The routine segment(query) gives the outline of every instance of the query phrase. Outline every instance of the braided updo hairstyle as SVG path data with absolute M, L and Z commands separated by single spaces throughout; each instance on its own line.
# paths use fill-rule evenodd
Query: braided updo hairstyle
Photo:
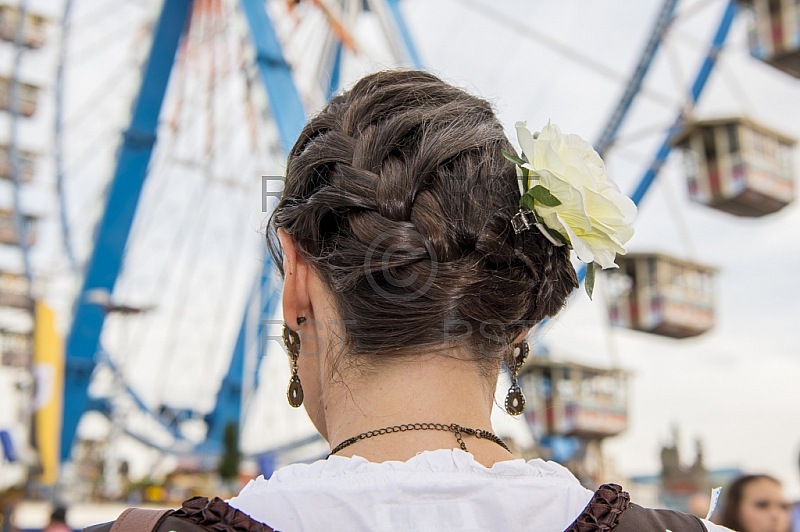
M 347 354 L 376 363 L 388 357 L 460 344 L 488 368 L 505 353 L 520 331 L 561 310 L 569 293 L 579 285 L 566 247 L 555 247 L 535 229 L 515 234 L 509 221 L 518 208 L 520 194 L 514 164 L 504 158 L 501 150 L 514 151 L 489 103 L 452 86 L 429 73 L 410 69 L 376 72 L 361 79 L 350 90 L 333 98 L 305 127 L 289 155 L 284 191 L 268 225 L 268 246 L 283 275 L 280 245 L 275 235 L 279 227 L 291 236 L 298 250 L 330 290 L 340 320 L 345 322 L 342 339 Z

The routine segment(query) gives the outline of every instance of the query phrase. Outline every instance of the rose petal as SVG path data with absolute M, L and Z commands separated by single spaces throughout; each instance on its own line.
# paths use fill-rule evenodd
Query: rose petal
M 525 158 L 528 162 L 533 161 L 535 140 L 534 140 L 533 136 L 526 126 L 526 122 L 520 121 L 515 124 L 517 134 L 517 138 Z
M 570 240 L 569 235 L 567 231 L 566 224 L 559 219 L 557 214 L 554 213 L 546 217 L 542 217 L 545 226 L 554 231 L 558 233 L 565 239 L 569 242 Z
M 594 256 L 594 261 L 598 263 L 603 269 L 614 268 L 618 267 L 614 262 L 616 254 L 625 254 L 625 249 L 611 237 L 601 232 L 593 232 L 577 236 L 584 245 L 592 249 Z
M 534 148 L 534 155 L 530 162 L 534 169 L 537 171 L 546 169 L 558 174 L 564 175 L 566 172 L 566 166 L 563 159 L 559 154 L 556 147 L 552 143 L 545 140 L 541 140 L 537 139 Z M 580 183 L 574 183 L 576 187 Z
M 587 188 L 584 191 L 587 207 L 587 211 L 590 217 L 594 219 L 612 221 L 617 220 L 622 221 L 624 218 L 623 214 L 615 202 L 609 198 L 593 190 Z
M 549 230 L 546 226 L 536 222 L 534 224 L 545 237 L 553 244 L 558 247 L 563 247 L 564 243 L 558 240 L 550 234 Z
M 554 207 L 548 207 L 537 202 L 536 209 L 540 216 L 545 217 L 553 213 L 559 213 L 574 228 L 589 232 L 591 228 L 591 218 L 585 214 L 585 201 L 580 191 L 572 186 L 570 182 L 547 170 L 542 170 L 539 176 L 540 183 L 549 190 L 551 194 L 561 201 L 561 205 Z
M 593 165 L 597 167 L 601 170 L 604 170 L 605 166 L 602 159 L 589 142 L 578 135 L 574 134 L 569 134 L 565 136 L 564 142 L 571 150 L 575 150 L 585 160 L 587 164 Z
M 580 180 L 581 188 L 588 188 L 593 190 L 597 190 L 599 181 L 605 178 L 597 169 L 587 164 L 581 155 L 573 151 L 569 151 L 563 156 L 567 166 L 565 173 L 570 176 L 576 175 Z
M 611 269 L 620 267 L 615 263 L 616 252 L 606 249 L 595 249 L 595 258 L 594 262 L 600 265 L 602 269 Z
M 620 243 L 622 245 L 626 244 L 632 237 L 634 233 L 633 227 L 629 226 L 621 226 L 616 228 L 615 227 L 615 232 L 616 238 Z
M 595 261 L 595 257 L 594 250 L 583 241 L 559 215 L 555 214 L 556 219 L 558 220 L 566 232 L 569 238 L 569 240 L 579 259 L 584 262 L 589 263 Z
M 561 143 L 561 140 L 563 136 L 560 129 L 557 125 L 553 124 L 548 120 L 547 125 L 542 129 L 537 138 L 537 140 L 542 140 L 547 141 L 552 143 L 558 147 Z
M 629 197 L 614 189 L 605 189 L 600 193 L 614 203 L 615 205 L 620 211 L 622 215 L 623 223 L 628 224 L 632 224 L 638 214 L 638 210 L 634 202 Z

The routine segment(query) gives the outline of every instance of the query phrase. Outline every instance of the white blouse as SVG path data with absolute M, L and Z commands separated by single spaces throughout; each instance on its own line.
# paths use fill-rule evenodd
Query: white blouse
M 277 470 L 268 481 L 261 477 L 248 483 L 239 495 L 228 501 L 230 505 L 282 532 L 320 531 L 339 530 L 351 532 L 360 531 L 514 531 L 563 532 L 585 508 L 592 496 L 566 468 L 554 462 L 537 459 L 526 462 L 520 459 L 496 463 L 490 469 L 475 461 L 472 455 L 459 449 L 422 452 L 405 462 L 395 461 L 372 463 L 357 455 L 351 458 L 335 456 L 309 464 L 295 464 Z M 709 532 L 727 530 L 704 521 Z

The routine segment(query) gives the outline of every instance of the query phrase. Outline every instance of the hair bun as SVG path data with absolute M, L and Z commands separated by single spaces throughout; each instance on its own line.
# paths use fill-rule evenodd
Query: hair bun
M 488 102 L 451 86 L 428 72 L 395 70 L 369 74 L 331 102 L 305 126 L 289 157 L 284 193 L 270 220 L 268 242 L 276 264 L 281 264 L 276 228 L 286 230 L 333 295 L 339 317 L 347 323 L 344 339 L 351 354 L 405 354 L 440 345 L 456 339 L 487 360 L 503 352 L 522 329 L 558 312 L 578 283 L 567 249 L 555 247 L 536 231 L 515 235 L 509 220 L 518 208 L 519 194 L 515 168 L 501 153 L 513 149 Z

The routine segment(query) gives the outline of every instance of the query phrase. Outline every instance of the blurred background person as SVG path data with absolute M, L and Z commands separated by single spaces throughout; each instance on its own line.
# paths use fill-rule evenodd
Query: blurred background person
M 710 495 L 704 492 L 696 492 L 689 497 L 688 504 L 688 513 L 701 518 L 705 518 L 711 505 L 711 499 Z
M 723 511 L 720 524 L 739 532 L 786 532 L 790 530 L 790 524 L 789 505 L 783 494 L 781 484 L 773 478 L 767 475 L 748 475 L 737 478 L 728 488 L 725 505 Z
M 51 514 L 49 523 L 43 530 L 43 532 L 72 532 L 72 530 L 66 523 L 66 508 L 62 506 L 56 506 Z
M 792 532 L 800 532 L 800 501 L 797 501 L 794 506 L 792 510 L 791 516 L 792 528 L 791 527 Z M 799 460 L 798 461 L 798 466 L 800 466 L 800 455 L 798 455 Z

